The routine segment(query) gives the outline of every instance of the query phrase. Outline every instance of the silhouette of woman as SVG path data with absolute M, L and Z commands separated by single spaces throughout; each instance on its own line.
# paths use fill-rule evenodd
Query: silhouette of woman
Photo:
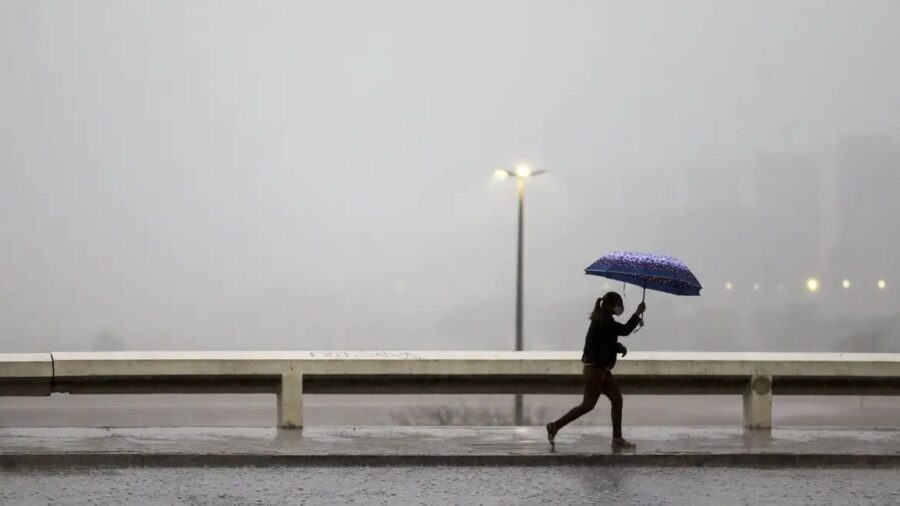
M 632 449 L 636 446 L 622 437 L 622 419 L 623 399 L 612 371 L 618 354 L 627 355 L 627 348 L 617 341 L 620 336 L 627 336 L 633 332 L 640 322 L 646 306 L 642 301 L 626 324 L 618 323 L 613 317 L 624 314 L 624 305 L 622 297 L 617 292 L 608 292 L 596 301 L 594 309 L 590 316 L 591 321 L 586 337 L 582 358 L 585 387 L 582 402 L 557 420 L 546 425 L 549 441 L 555 449 L 555 434 L 565 426 L 594 408 L 601 394 L 606 395 L 610 400 L 613 431 L 612 448 L 616 450 L 621 449 Z

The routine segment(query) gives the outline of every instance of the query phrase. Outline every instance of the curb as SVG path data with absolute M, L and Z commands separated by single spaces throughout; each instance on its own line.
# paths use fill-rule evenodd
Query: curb
M 623 455 L 599 454 L 567 454 L 516 455 L 512 454 L 478 455 L 342 454 L 318 455 L 262 454 L 123 453 L 2 453 L 0 457 L 0 470 L 24 470 L 87 467 L 91 468 L 192 467 L 346 467 L 361 466 L 384 467 L 392 466 L 411 467 L 434 466 L 615 466 L 642 467 L 734 467 L 757 468 L 900 468 L 900 454 L 787 454 L 767 453 L 745 454 L 627 454 Z

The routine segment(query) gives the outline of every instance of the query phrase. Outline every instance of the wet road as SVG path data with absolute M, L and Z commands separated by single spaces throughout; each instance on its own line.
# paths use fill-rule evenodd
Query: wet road
M 444 464 L 447 457 L 573 457 L 611 454 L 609 429 L 601 427 L 567 427 L 556 436 L 556 452 L 551 452 L 545 427 L 313 427 L 302 430 L 278 430 L 274 428 L 214 427 L 149 428 L 0 428 L 0 463 L 18 462 L 18 455 L 54 455 L 56 461 L 79 462 L 80 455 L 140 455 L 146 463 L 155 461 L 154 456 L 179 455 L 186 459 L 183 465 L 195 465 L 209 455 L 253 456 L 251 460 L 230 459 L 231 464 L 278 463 L 277 456 L 327 457 L 357 466 L 359 456 L 421 456 L 436 465 Z M 849 461 L 844 457 L 865 455 L 895 460 L 900 454 L 900 429 L 866 430 L 823 428 L 776 428 L 769 431 L 746 432 L 738 427 L 638 427 L 628 429 L 626 434 L 637 446 L 637 450 L 627 454 L 637 457 L 676 455 L 784 455 L 790 462 L 794 456 L 824 455 L 833 464 Z M 513 463 L 493 460 L 493 465 L 508 465 Z M 469 465 L 486 465 L 480 461 Z
M 355 504 L 393 505 L 398 504 L 533 505 L 564 504 L 689 505 L 699 506 L 742 505 L 900 505 L 899 471 L 895 469 L 781 469 L 619 468 L 573 467 L 423 467 L 236 468 L 226 469 L 181 468 L 149 468 L 35 472 L 0 472 L 0 504 L 23 506 L 52 504 L 59 505 L 208 505 Z

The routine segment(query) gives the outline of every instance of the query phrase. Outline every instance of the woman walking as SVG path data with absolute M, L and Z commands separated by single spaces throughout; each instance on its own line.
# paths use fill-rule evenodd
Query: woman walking
M 626 324 L 618 323 L 613 317 L 624 314 L 624 305 L 622 297 L 617 292 L 609 292 L 596 301 L 594 309 L 590 316 L 591 322 L 587 333 L 582 357 L 585 388 L 582 402 L 557 420 L 546 425 L 549 441 L 555 448 L 555 435 L 561 428 L 590 411 L 594 408 L 600 395 L 605 394 L 611 402 L 611 414 L 613 430 L 612 446 L 614 450 L 635 448 L 634 444 L 623 438 L 621 425 L 622 419 L 623 398 L 612 372 L 618 353 L 626 356 L 627 348 L 617 341 L 620 336 L 627 336 L 633 332 L 640 322 L 646 307 L 642 301 Z

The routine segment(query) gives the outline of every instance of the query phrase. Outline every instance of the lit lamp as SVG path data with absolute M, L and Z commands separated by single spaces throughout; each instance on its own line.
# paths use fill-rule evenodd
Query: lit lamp
M 819 287 L 819 282 L 818 280 L 814 278 L 809 278 L 811 279 L 808 279 L 806 284 L 807 290 L 811 292 L 815 292 L 818 291 Z

